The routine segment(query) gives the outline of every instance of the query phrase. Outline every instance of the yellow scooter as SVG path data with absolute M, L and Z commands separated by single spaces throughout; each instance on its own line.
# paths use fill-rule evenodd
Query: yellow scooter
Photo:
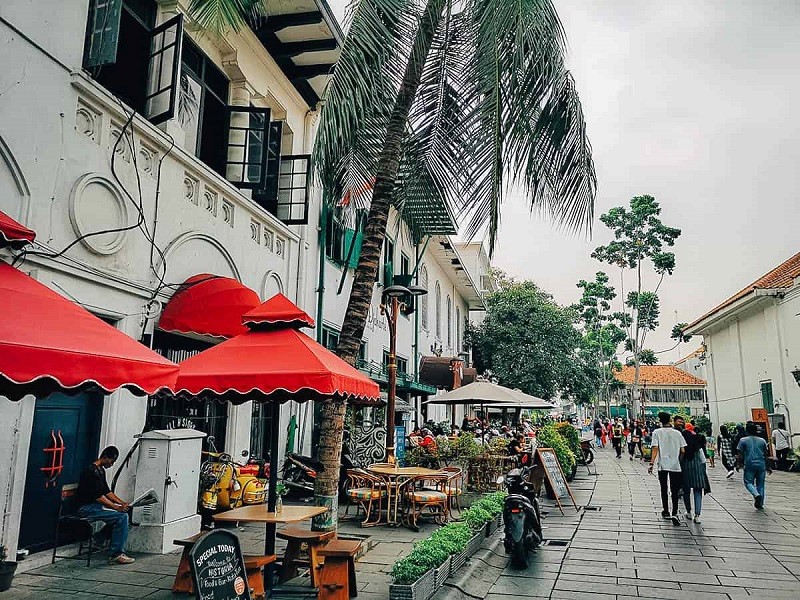
M 267 501 L 268 479 L 259 477 L 262 466 L 258 464 L 242 464 L 235 462 L 229 454 L 213 451 L 205 452 L 201 454 L 206 457 L 200 468 L 200 493 L 199 504 L 203 512 L 216 512 L 228 510 L 244 505 L 261 504 Z M 213 450 L 213 441 L 210 441 Z

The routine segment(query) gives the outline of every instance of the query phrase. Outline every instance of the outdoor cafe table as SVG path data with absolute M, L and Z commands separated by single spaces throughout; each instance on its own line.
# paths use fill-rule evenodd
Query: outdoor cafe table
M 402 488 L 411 481 L 415 477 L 436 475 L 441 473 L 440 471 L 422 467 L 405 467 L 382 465 L 367 466 L 366 470 L 387 480 L 387 523 L 394 526 L 399 525 L 398 514 L 397 516 L 399 500 L 402 494 Z

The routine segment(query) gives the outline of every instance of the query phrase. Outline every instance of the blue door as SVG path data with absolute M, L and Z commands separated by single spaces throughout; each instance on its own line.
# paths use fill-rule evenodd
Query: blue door
M 61 490 L 64 484 L 77 483 L 80 473 L 89 463 L 97 458 L 103 400 L 102 394 L 86 393 L 73 396 L 56 393 L 36 401 L 31 438 L 20 528 L 19 547 L 28 549 L 33 552 L 52 548 Z

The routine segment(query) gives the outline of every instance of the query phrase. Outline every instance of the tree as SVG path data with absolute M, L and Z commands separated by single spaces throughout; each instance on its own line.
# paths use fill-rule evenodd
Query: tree
M 666 276 L 672 274 L 675 267 L 675 257 L 673 253 L 664 251 L 664 246 L 673 246 L 681 231 L 663 224 L 659 218 L 661 207 L 653 196 L 645 195 L 631 198 L 629 210 L 624 207 L 615 207 L 599 218 L 614 233 L 614 240 L 607 245 L 598 247 L 591 255 L 598 260 L 619 267 L 623 286 L 626 271 L 634 275 L 636 289 L 625 296 L 625 305 L 630 311 L 631 319 L 626 319 L 625 326 L 628 334 L 627 347 L 632 354 L 635 371 L 632 389 L 634 417 L 639 416 L 639 378 L 644 346 L 647 334 L 658 326 L 659 310 L 658 291 Z M 659 277 L 658 283 L 653 291 L 643 291 L 643 277 L 642 268 L 647 261 Z
M 630 319 L 627 313 L 611 312 L 612 302 L 616 297 L 616 291 L 609 283 L 609 276 L 600 270 L 595 275 L 594 281 L 580 280 L 576 286 L 583 290 L 581 299 L 574 307 L 582 322 L 584 333 L 582 345 L 585 354 L 593 358 L 597 365 L 597 399 L 605 401 L 607 414 L 610 414 L 611 383 L 615 381 L 613 372 L 616 362 L 617 349 L 626 336 L 622 328 Z
M 596 186 L 594 170 L 581 107 L 571 74 L 564 67 L 564 32 L 550 0 L 507 2 L 496 0 L 426 0 L 421 6 L 404 0 L 360 0 L 354 3 L 349 31 L 325 97 L 314 149 L 314 162 L 326 202 L 334 203 L 344 197 L 356 197 L 359 190 L 372 189 L 362 243 L 336 353 L 349 362 L 355 362 L 371 302 L 390 210 L 394 205 L 420 236 L 426 233 L 420 222 L 433 203 L 444 201 L 466 220 L 468 236 L 487 228 L 491 252 L 497 237 L 500 207 L 506 190 L 512 185 L 524 190 L 531 208 L 572 229 L 585 229 L 591 224 Z M 325 464 L 329 477 L 317 478 L 317 496 L 335 495 L 338 467 Z M 322 421 L 321 440 L 333 434 L 333 421 Z
M 472 345 L 477 348 L 482 359 L 482 364 L 476 364 L 479 370 L 490 370 L 502 385 L 520 389 L 526 393 L 547 399 L 564 392 L 577 392 L 584 401 L 588 399 L 585 388 L 586 379 L 591 373 L 583 368 L 579 354 L 581 336 L 574 325 L 577 316 L 572 310 L 559 306 L 550 295 L 530 281 L 506 280 L 499 290 L 489 295 L 486 300 L 486 318 L 472 334 Z

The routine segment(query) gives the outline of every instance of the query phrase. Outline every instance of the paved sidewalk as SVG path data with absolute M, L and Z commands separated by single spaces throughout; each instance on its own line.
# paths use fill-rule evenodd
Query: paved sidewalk
M 722 468 L 709 469 L 713 494 L 705 497 L 701 524 L 685 523 L 678 527 L 660 519 L 660 496 L 657 478 L 647 474 L 647 463 L 614 458 L 611 449 L 596 450 L 597 483 L 581 468 L 574 486 L 578 503 L 596 507 L 600 511 L 583 511 L 578 515 L 566 508 L 566 516 L 551 508 L 545 522 L 545 538 L 568 542 L 568 547 L 543 546 L 526 571 L 511 570 L 499 544 L 474 556 L 477 564 L 469 571 L 453 579 L 433 598 L 437 600 L 469 599 L 508 600 L 512 597 L 588 600 L 626 600 L 630 598 L 697 600 L 726 600 L 736 598 L 800 598 L 800 511 L 797 505 L 798 475 L 780 472 L 767 477 L 767 510 L 757 512 L 738 475 L 728 481 Z

